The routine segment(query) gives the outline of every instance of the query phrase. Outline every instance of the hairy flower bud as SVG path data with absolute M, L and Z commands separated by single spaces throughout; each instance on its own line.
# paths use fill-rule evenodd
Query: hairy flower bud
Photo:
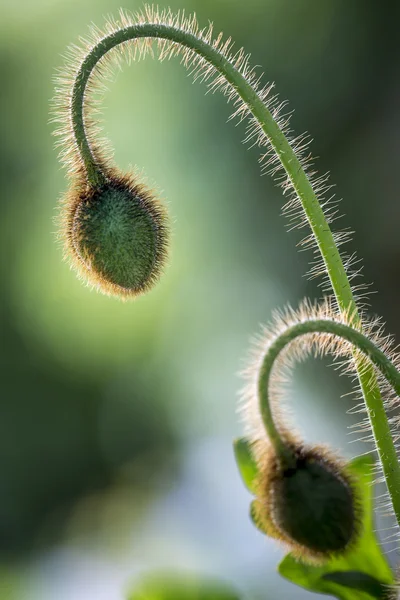
M 335 459 L 327 455 L 326 451 L 318 448 L 306 449 L 302 448 L 294 451 L 295 462 L 288 467 L 280 462 L 275 455 L 270 456 L 266 468 L 262 469 L 257 488 L 258 501 L 255 506 L 255 518 L 269 533 L 290 545 L 293 552 L 299 556 L 305 556 L 317 562 L 331 555 L 344 552 L 356 535 L 360 514 L 360 510 L 351 481 L 344 469 Z
M 88 281 L 106 293 L 122 296 L 135 296 L 149 289 L 159 277 L 165 262 L 168 235 L 165 212 L 161 206 L 144 186 L 136 184 L 131 178 L 111 176 L 104 184 L 97 187 L 90 186 L 86 182 L 75 187 L 67 199 L 64 224 L 67 254 L 71 256 L 73 264 Z

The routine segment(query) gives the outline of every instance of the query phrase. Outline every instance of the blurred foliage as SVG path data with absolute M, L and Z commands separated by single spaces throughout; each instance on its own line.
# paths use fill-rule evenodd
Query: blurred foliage
M 101 26 L 105 13 L 117 14 L 119 0 L 42 0 L 14 2 L 0 0 L 0 58 L 1 92 L 0 153 L 1 303 L 0 506 L 0 552 L 8 562 L 39 556 L 63 541 L 84 500 L 98 494 L 110 503 L 113 490 L 124 484 L 133 492 L 131 523 L 179 480 L 189 444 L 206 435 L 236 436 L 239 430 L 234 409 L 235 374 L 250 335 L 278 304 L 320 294 L 316 283 L 302 279 L 311 255 L 295 252 L 302 232 L 286 234 L 280 214 L 283 198 L 268 177 L 260 178 L 257 148 L 246 152 L 240 143 L 245 129 L 225 126 L 229 111 L 221 97 L 203 97 L 204 88 L 190 85 L 180 64 L 139 63 L 121 73 L 105 99 L 106 130 L 116 150 L 116 162 L 124 169 L 136 162 L 157 181 L 169 201 L 175 225 L 171 264 L 157 290 L 133 304 L 123 304 L 86 290 L 61 261 L 62 253 L 53 233 L 56 199 L 67 186 L 57 162 L 48 124 L 49 100 L 53 93 L 52 77 L 66 46 L 85 34 L 90 21 Z M 195 10 L 204 26 L 211 20 L 252 54 L 252 64 L 259 64 L 296 111 L 292 123 L 297 134 L 307 129 L 315 140 L 312 147 L 321 173 L 330 169 L 340 197 L 344 195 L 342 226 L 357 229 L 350 250 L 365 258 L 365 280 L 374 281 L 373 312 L 384 315 L 392 332 L 399 335 L 397 305 L 400 258 L 398 180 L 400 114 L 398 109 L 400 49 L 396 39 L 400 6 L 397 0 L 350 2 L 343 0 L 268 1 L 172 0 L 171 9 Z M 335 402 L 338 393 L 348 391 L 347 383 L 319 370 L 306 394 L 305 421 L 319 414 L 321 435 L 341 444 L 345 439 L 343 404 Z M 230 544 L 232 565 L 242 543 Z M 142 3 L 126 0 L 123 7 L 134 11 Z M 273 577 L 267 569 L 257 575 L 261 578 Z M 240 569 L 231 567 L 239 579 L 245 576 Z
M 218 582 L 187 575 L 173 575 L 169 573 L 164 574 L 160 573 L 147 575 L 135 588 L 128 596 L 128 600 L 239 600 L 239 596 L 229 587 L 225 584 Z

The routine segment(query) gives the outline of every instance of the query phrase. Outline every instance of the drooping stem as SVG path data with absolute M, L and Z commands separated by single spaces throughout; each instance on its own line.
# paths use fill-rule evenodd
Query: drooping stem
M 266 353 L 260 370 L 258 382 L 258 391 L 261 415 L 268 435 L 277 453 L 282 459 L 290 464 L 293 459 L 290 451 L 275 424 L 272 412 L 269 391 L 269 383 L 272 369 L 276 359 L 285 347 L 299 337 L 305 335 L 315 333 L 331 334 L 347 341 L 364 354 L 383 375 L 393 388 L 397 395 L 400 395 L 400 373 L 392 362 L 370 339 L 357 330 L 348 325 L 327 319 L 316 319 L 302 322 L 289 327 L 271 343 Z M 388 421 L 382 400 L 380 398 L 375 400 L 370 412 L 370 420 L 375 439 L 380 440 L 380 457 L 389 492 L 397 520 L 400 526 L 400 465 L 397 459 L 396 449 L 392 438 Z
M 97 164 L 86 136 L 83 111 L 86 86 L 91 73 L 101 58 L 114 47 L 130 40 L 141 38 L 157 38 L 170 40 L 185 46 L 205 59 L 231 84 L 256 119 L 277 154 L 301 201 L 321 253 L 341 310 L 348 310 L 352 313 L 357 309 L 348 279 L 330 228 L 308 178 L 295 152 L 262 100 L 246 79 L 223 54 L 209 44 L 189 32 L 167 25 L 153 24 L 149 23 L 129 26 L 104 37 L 88 54 L 82 63 L 76 77 L 73 89 L 71 110 L 74 135 L 86 169 L 88 178 L 94 185 L 103 181 L 105 176 L 101 171 L 101 166 Z
M 359 325 L 360 319 L 348 277 L 333 236 L 313 188 L 295 152 L 261 98 L 239 70 L 217 49 L 192 33 L 170 25 L 155 23 L 140 23 L 124 27 L 106 36 L 90 50 L 80 67 L 76 77 L 72 95 L 71 114 L 75 139 L 84 163 L 88 179 L 94 186 L 103 184 L 106 177 L 92 152 L 86 136 L 83 110 L 86 86 L 91 73 L 100 59 L 115 46 L 136 38 L 152 38 L 165 39 L 184 46 L 200 56 L 213 66 L 231 85 L 246 105 L 267 137 L 280 160 L 299 198 L 320 251 L 340 309 L 351 314 L 355 325 Z M 370 419 L 381 399 L 380 393 L 373 368 L 361 370 L 361 364 L 356 364 L 360 383 Z M 383 451 L 382 440 L 377 437 L 378 429 L 373 427 L 376 445 L 381 459 Z

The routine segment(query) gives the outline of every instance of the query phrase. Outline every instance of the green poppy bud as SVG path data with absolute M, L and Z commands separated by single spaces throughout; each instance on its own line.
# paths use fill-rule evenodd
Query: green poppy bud
M 274 488 L 275 504 L 275 519 L 278 525 L 293 539 L 313 551 L 324 553 L 342 551 L 351 540 L 355 527 L 355 515 L 353 494 L 350 486 L 337 471 L 325 461 L 319 459 L 312 455 L 298 456 L 295 468 L 289 468 L 281 472 L 281 478 L 276 480 Z
M 66 220 L 67 224 L 66 243 L 68 254 L 72 255 L 73 264 L 88 281 L 106 293 L 122 296 L 135 296 L 149 289 L 159 277 L 165 262 L 168 235 L 165 213 L 161 206 L 144 186 L 136 184 L 128 177 L 111 177 L 103 184 L 97 188 L 87 185 L 78 186 L 67 200 Z
M 255 517 L 262 529 L 290 545 L 294 554 L 319 562 L 327 556 L 344 553 L 357 534 L 357 526 L 360 521 L 360 508 L 351 481 L 342 465 L 327 454 L 325 450 L 313 448 L 294 451 L 294 462 L 290 467 L 280 463 L 279 459 L 270 457 L 272 461 L 261 475 L 257 488 L 258 501 L 255 506 Z

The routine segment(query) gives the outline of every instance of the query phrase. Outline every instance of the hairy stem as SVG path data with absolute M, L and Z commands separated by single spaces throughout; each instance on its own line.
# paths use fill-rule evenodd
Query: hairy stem
M 397 395 L 400 395 L 400 373 L 386 355 L 367 337 L 357 330 L 345 324 L 325 319 L 315 319 L 299 323 L 289 327 L 278 337 L 272 343 L 266 352 L 259 375 L 258 388 L 261 415 L 268 435 L 278 455 L 284 461 L 290 465 L 293 460 L 291 453 L 276 427 L 271 410 L 269 391 L 270 376 L 274 363 L 281 351 L 298 337 L 313 333 L 327 333 L 341 338 L 349 342 L 364 354 L 382 374 L 392 386 Z M 370 420 L 375 439 L 380 440 L 380 454 L 383 470 L 397 520 L 400 526 L 400 465 L 397 459 L 396 449 L 392 438 L 388 421 L 382 400 L 374 397 L 375 401 L 370 411 Z
M 305 172 L 295 152 L 262 100 L 246 79 L 223 54 L 211 45 L 188 32 L 172 26 L 162 24 L 147 23 L 128 26 L 106 36 L 90 50 L 80 67 L 73 87 L 71 113 L 75 139 L 84 163 L 89 182 L 95 186 L 103 184 L 106 178 L 93 154 L 86 136 L 83 111 L 86 86 L 91 73 L 98 62 L 106 53 L 119 44 L 138 38 L 155 38 L 166 39 L 185 46 L 205 59 L 226 79 L 245 103 L 272 145 L 301 201 L 305 213 L 320 251 L 340 309 L 351 314 L 355 325 L 359 324 L 360 320 L 349 280 L 331 231 L 317 197 Z M 357 365 L 359 379 L 370 420 L 376 406 L 382 400 L 373 369 L 363 370 Z M 382 461 L 382 441 L 377 435 L 378 429 L 373 428 L 377 448 Z
M 121 29 L 103 38 L 88 54 L 82 63 L 76 77 L 72 97 L 72 121 L 76 141 L 86 168 L 88 178 L 94 185 L 103 181 L 105 176 L 101 171 L 101 166 L 96 163 L 86 136 L 83 111 L 85 90 L 90 75 L 99 60 L 115 46 L 133 39 L 151 37 L 171 40 L 184 46 L 201 56 L 216 68 L 234 88 L 254 116 L 276 152 L 300 199 L 320 250 L 339 305 L 342 310 L 349 310 L 353 313 L 357 309 L 347 276 L 331 231 L 312 186 L 294 151 L 264 103 L 246 79 L 218 50 L 192 34 L 172 26 L 149 23 L 134 25 Z

